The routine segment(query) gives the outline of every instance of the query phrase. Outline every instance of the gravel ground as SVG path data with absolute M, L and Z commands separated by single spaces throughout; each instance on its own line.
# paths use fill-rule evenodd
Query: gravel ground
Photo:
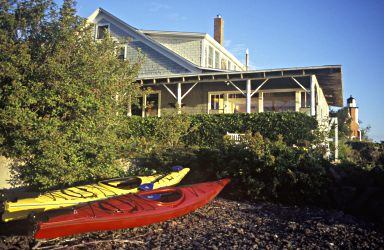
M 169 221 L 145 227 L 124 230 L 100 232 L 44 241 L 35 241 L 32 237 L 24 236 L 0 236 L 0 248 L 22 249 L 26 248 L 43 249 L 124 249 L 128 248 L 141 249 L 155 248 L 168 249 L 199 249 L 203 248 L 218 249 L 234 248 L 251 249 L 279 249 L 283 248 L 326 249 L 354 249 L 358 248 L 375 249 L 384 249 L 384 235 L 383 231 L 376 229 L 373 225 L 338 211 L 332 211 L 314 208 L 287 207 L 269 203 L 255 203 L 237 202 L 218 198 L 206 206 L 188 215 Z M 1 224 L 2 231 L 10 232 L 10 224 Z M 20 222 L 18 226 L 26 226 Z

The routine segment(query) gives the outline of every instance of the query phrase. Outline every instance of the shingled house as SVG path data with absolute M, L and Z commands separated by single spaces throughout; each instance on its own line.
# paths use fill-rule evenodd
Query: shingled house
M 290 68 L 263 70 L 250 70 L 223 46 L 223 20 L 219 15 L 215 19 L 214 39 L 206 33 L 141 30 L 131 26 L 103 9 L 99 8 L 88 18 L 89 23 L 95 23 L 95 39 L 102 39 L 107 34 L 126 42 L 122 43 L 118 56 L 123 60 L 134 60 L 139 50 L 146 56 L 136 83 L 149 88 L 152 92 L 140 98 L 141 106 L 133 105 L 129 111 L 129 115 L 156 116 L 166 113 L 176 112 L 189 114 L 206 113 L 212 114 L 221 113 L 280 111 L 290 111 L 303 112 L 314 116 L 320 121 L 327 121 L 329 114 L 329 106 L 343 106 L 342 75 L 340 65 Z

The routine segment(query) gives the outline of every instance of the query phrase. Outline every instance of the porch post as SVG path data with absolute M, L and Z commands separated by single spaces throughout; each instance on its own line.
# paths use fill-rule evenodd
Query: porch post
M 311 116 L 315 116 L 316 114 L 316 109 L 315 104 L 316 106 L 315 97 L 315 85 L 316 77 L 315 75 L 311 75 L 310 80 L 310 89 L 311 97 L 310 95 L 311 99 L 311 113 L 310 111 Z
M 260 113 L 264 111 L 263 104 L 264 106 L 263 102 L 264 104 L 263 99 L 263 92 L 259 92 L 258 101 L 258 112 Z
M 246 113 L 251 113 L 251 80 L 247 80 L 246 83 Z
M 182 97 L 181 88 L 181 83 L 179 83 L 181 82 L 177 83 L 177 113 L 180 114 L 181 114 Z
M 223 109 L 224 107 L 224 112 L 222 113 L 230 113 L 229 110 L 228 94 L 229 93 L 224 93 L 224 105 Z
M 146 115 L 146 109 L 147 99 L 147 95 L 145 94 L 143 95 L 142 108 L 142 117 L 145 117 Z
M 300 111 L 301 103 L 301 93 L 300 91 L 296 91 L 295 94 L 295 111 L 298 112 Z

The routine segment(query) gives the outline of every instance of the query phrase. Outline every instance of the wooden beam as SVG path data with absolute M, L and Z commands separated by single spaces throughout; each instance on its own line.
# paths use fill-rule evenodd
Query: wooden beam
M 258 89 L 259 91 L 260 89 L 269 79 L 267 79 L 263 81 L 256 89 L 251 95 L 251 98 L 256 92 L 257 94 Z
M 163 83 L 162 85 L 166 88 L 169 93 L 177 100 L 177 98 L 175 94 L 174 94 L 170 88 Z
M 227 83 L 230 83 L 232 85 L 245 96 L 247 95 L 236 85 L 231 81 L 227 81 Z
M 197 82 L 195 83 L 190 87 L 192 88 L 190 88 L 186 91 L 187 92 L 183 94 L 185 95 L 182 95 L 181 99 L 183 99 L 195 86 L 199 83 Z
M 309 90 L 308 90 L 298 81 L 293 77 L 290 78 L 293 79 L 301 88 L 307 92 L 309 92 Z

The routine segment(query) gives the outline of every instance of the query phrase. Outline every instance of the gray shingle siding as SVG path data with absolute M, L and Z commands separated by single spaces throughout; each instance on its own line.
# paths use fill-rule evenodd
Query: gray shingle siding
M 169 37 L 159 36 L 155 35 L 151 35 L 151 38 L 155 40 L 171 50 L 195 64 L 201 66 L 201 47 L 202 39 L 196 38 Z
M 184 73 L 188 73 L 189 71 L 156 51 L 150 47 L 146 45 L 140 41 L 132 41 L 128 43 L 127 50 L 127 59 L 135 61 L 138 55 L 138 50 L 139 48 L 144 56 L 144 61 L 142 65 L 139 73 L 139 77 L 159 75 L 163 75 Z
M 141 69 L 139 73 L 139 77 L 162 75 L 176 74 L 185 73 L 192 73 L 188 70 L 162 54 L 138 40 L 136 40 L 138 35 L 133 32 L 128 32 L 112 22 L 105 18 L 100 18 L 97 23 L 100 24 L 109 24 L 110 32 L 113 37 L 120 39 L 127 39 L 127 59 L 133 61 L 137 61 L 138 51 L 139 48 L 144 56 L 144 61 L 142 65 Z

